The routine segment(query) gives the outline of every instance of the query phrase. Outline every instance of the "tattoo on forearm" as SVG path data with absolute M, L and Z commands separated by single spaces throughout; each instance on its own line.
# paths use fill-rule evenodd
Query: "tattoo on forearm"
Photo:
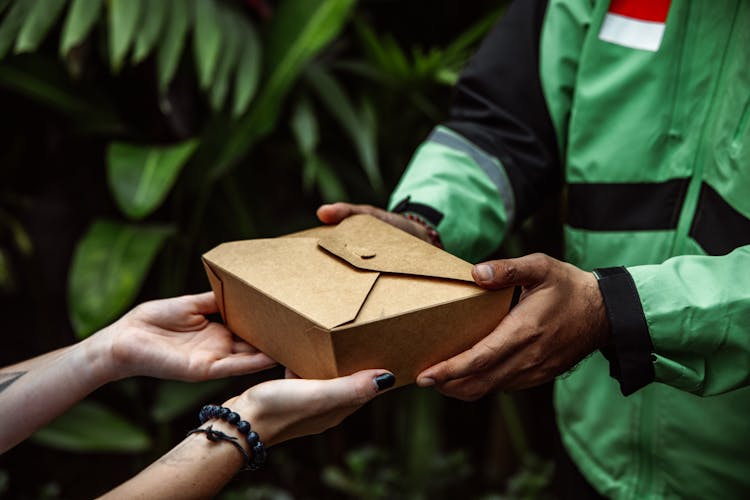
M 28 372 L 23 371 L 22 372 L 18 372 L 0 373 L 0 394 L 22 376 Z

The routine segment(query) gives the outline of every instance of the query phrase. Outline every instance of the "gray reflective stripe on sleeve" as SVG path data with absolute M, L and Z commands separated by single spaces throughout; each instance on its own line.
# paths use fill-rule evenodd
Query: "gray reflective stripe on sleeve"
M 464 153 L 471 157 L 488 177 L 496 187 L 500 195 L 509 225 L 513 225 L 515 212 L 515 200 L 513 190 L 508 177 L 502 165 L 498 160 L 457 133 L 444 127 L 436 127 L 428 138 L 427 141 L 436 143 Z

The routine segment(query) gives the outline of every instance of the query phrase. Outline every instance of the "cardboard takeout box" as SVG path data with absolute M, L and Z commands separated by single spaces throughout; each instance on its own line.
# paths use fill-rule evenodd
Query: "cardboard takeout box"
M 413 381 L 419 372 L 468 348 L 489 333 L 508 311 L 513 290 L 487 291 L 475 285 L 471 275 L 471 264 L 368 215 L 354 215 L 336 226 L 318 228 L 279 238 L 227 242 L 205 253 L 203 262 L 222 315 L 229 329 L 299 375 L 306 378 L 332 378 L 368 368 L 385 368 L 394 372 L 399 386 Z

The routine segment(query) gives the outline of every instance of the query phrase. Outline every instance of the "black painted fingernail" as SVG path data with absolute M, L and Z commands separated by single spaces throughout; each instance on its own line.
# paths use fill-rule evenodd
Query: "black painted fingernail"
M 396 380 L 394 375 L 389 373 L 385 373 L 374 378 L 374 381 L 378 391 L 382 391 L 391 387 L 394 385 Z

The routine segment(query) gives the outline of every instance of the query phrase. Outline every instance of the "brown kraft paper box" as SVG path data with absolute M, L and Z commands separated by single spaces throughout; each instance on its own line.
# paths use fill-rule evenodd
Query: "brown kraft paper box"
M 279 238 L 239 241 L 222 244 L 203 255 L 203 262 L 223 319 L 230 330 L 303 378 L 333 378 L 369 368 L 383 368 L 394 372 L 398 385 L 410 384 L 422 370 L 463 351 L 488 334 L 508 311 L 513 290 L 487 291 L 475 285 L 471 275 L 472 265 L 442 250 L 368 215 L 355 215 L 334 226 L 317 228 Z

